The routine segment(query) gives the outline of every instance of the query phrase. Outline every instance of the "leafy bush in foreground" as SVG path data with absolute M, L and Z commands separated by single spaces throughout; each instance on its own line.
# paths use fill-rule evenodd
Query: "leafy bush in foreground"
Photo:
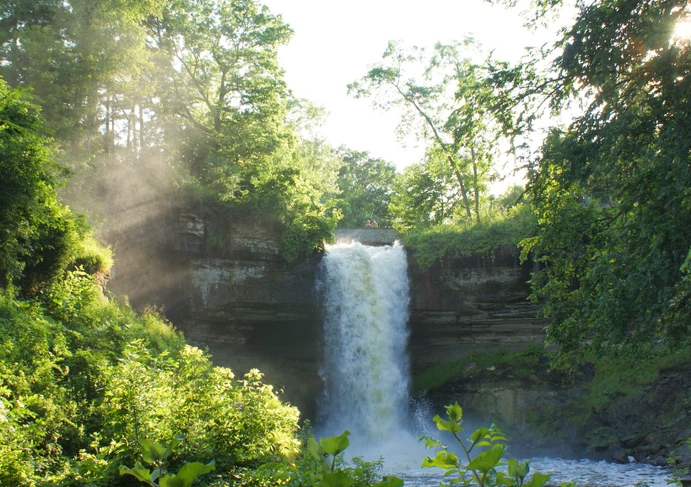
M 22 486 L 49 485 L 132 485 L 133 480 L 121 478 L 117 468 L 123 464 L 132 465 L 138 456 L 140 440 L 169 441 L 179 434 L 186 439 L 169 459 L 173 468 L 188 460 L 216 458 L 219 476 L 228 475 L 235 469 L 293 455 L 299 449 L 296 437 L 298 410 L 280 401 L 270 386 L 263 384 L 259 371 L 252 371 L 243 379 L 237 380 L 229 369 L 214 367 L 207 354 L 186 344 L 181 336 L 152 312 L 139 317 L 130 310 L 109 302 L 103 297 L 90 275 L 76 271 L 47 292 L 42 302 L 17 300 L 7 292 L 0 294 L 0 484 Z

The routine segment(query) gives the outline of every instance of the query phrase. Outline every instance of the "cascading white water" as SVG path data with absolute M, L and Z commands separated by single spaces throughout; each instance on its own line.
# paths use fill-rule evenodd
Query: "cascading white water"
M 384 441 L 406 421 L 409 384 L 409 364 L 406 352 L 409 291 L 406 256 L 403 247 L 397 243 L 392 246 L 371 247 L 356 243 L 327 246 L 322 263 L 320 287 L 323 298 L 324 326 L 324 361 L 320 372 L 325 383 L 325 391 L 319 405 L 324 430 L 330 434 L 339 434 L 346 428 L 365 443 L 376 443 Z
M 406 352 L 409 291 L 406 256 L 402 246 L 370 247 L 357 243 L 328 246 L 322 264 L 319 288 L 323 299 L 324 323 L 324 361 L 320 372 L 325 383 L 325 391 L 319 405 L 322 435 L 337 435 L 347 429 L 351 431 L 351 444 L 356 453 L 372 461 L 383 455 L 391 472 L 405 479 L 406 487 L 436 487 L 443 479 L 439 470 L 419 468 L 420 462 L 429 451 L 424 450 L 406 426 L 411 423 L 408 413 L 409 365 Z M 654 487 L 665 487 L 671 477 L 663 469 L 646 465 L 617 465 L 585 460 L 578 461 L 555 458 L 535 458 L 530 469 L 552 474 L 553 483 L 575 481 L 580 485 L 592 485 L 601 487 L 647 485 Z

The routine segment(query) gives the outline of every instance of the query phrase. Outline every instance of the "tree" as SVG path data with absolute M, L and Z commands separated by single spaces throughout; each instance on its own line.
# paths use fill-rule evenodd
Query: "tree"
M 338 151 L 338 155 L 342 160 L 342 164 L 339 170 L 337 183 L 340 195 L 335 205 L 341 212 L 343 216 L 339 223 L 341 227 L 361 227 L 366 220 L 376 220 L 380 226 L 390 226 L 392 222 L 389 213 L 392 187 L 396 174 L 395 167 L 390 163 L 381 159 L 373 158 L 366 152 L 354 151 L 342 146 Z
M 290 142 L 291 135 L 285 125 L 287 91 L 278 63 L 277 48 L 289 40 L 292 32 L 279 16 L 271 15 L 266 7 L 261 6 L 254 0 L 230 1 L 177 0 L 164 9 L 162 17 L 148 20 L 149 35 L 158 50 L 169 54 L 163 58 L 168 77 L 166 88 L 173 113 L 181 118 L 180 123 L 189 127 L 191 134 L 199 134 L 188 139 L 193 145 L 188 148 L 188 163 L 192 174 L 205 184 L 219 182 L 224 191 L 236 192 L 238 197 L 248 190 L 244 186 L 251 183 L 241 173 L 246 168 L 252 173 L 250 166 L 266 165 L 269 157 Z
M 577 95 L 585 108 L 566 129 L 552 128 L 533 167 L 529 187 L 537 207 L 540 229 L 538 236 L 524 242 L 524 251 L 534 253 L 541 267 L 532 279 L 534 299 L 545 299 L 544 314 L 552 319 L 547 338 L 561 345 L 562 354 L 577 352 L 586 347 L 614 350 L 620 347 L 646 347 L 659 343 L 673 346 L 688 343 L 691 333 L 691 311 L 688 284 L 691 219 L 689 192 L 691 185 L 691 118 L 691 42 L 673 37 L 675 26 L 690 16 L 686 2 L 665 0 L 644 1 L 601 0 L 580 8 L 579 15 L 555 48 L 552 103 Z
M 143 75 L 147 68 L 149 51 L 146 47 L 146 37 L 141 23 L 147 16 L 159 14 L 162 2 L 158 0 L 135 0 L 131 2 L 95 2 L 88 0 L 17 2 L 2 0 L 0 4 L 3 30 L 0 36 L 0 73 L 11 86 L 32 86 L 35 100 L 42 107 L 47 129 L 63 144 L 70 149 L 72 156 L 103 150 L 110 153 L 117 137 L 115 133 L 120 120 L 127 120 L 128 145 L 134 128 L 135 105 L 139 104 L 141 116 L 142 92 L 135 93 L 134 86 L 141 87 Z
M 0 289 L 14 285 L 26 293 L 35 293 L 64 270 L 72 257 L 77 240 L 76 223 L 67 209 L 58 203 L 55 187 L 61 169 L 52 161 L 47 139 L 40 135 L 41 121 L 37 107 L 23 100 L 21 91 L 12 89 L 0 78 L 0 179 L 3 183 L 0 191 Z
M 497 140 L 511 129 L 504 125 L 512 120 L 503 113 L 505 107 L 498 98 L 490 79 L 490 70 L 473 61 L 476 45 L 472 39 L 466 39 L 463 43 L 437 44 L 431 56 L 417 46 L 408 52 L 392 41 L 383 55 L 383 62 L 371 70 L 359 81 L 349 85 L 349 92 L 358 97 L 374 97 L 376 106 L 387 110 L 401 106 L 405 113 L 400 129 L 417 131 L 418 136 L 428 141 L 428 147 L 444 160 L 456 181 L 458 194 L 462 202 L 466 220 L 480 221 L 480 203 L 497 150 Z
M 407 233 L 414 229 L 441 223 L 449 223 L 457 214 L 462 206 L 448 166 L 444 163 L 435 165 L 428 162 L 416 164 L 406 167 L 403 173 L 398 175 L 394 183 L 389 210 L 393 219 L 393 227 L 402 232 Z

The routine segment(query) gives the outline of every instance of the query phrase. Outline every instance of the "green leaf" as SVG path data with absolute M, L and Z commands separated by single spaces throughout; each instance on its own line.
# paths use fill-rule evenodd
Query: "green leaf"
M 539 472 L 533 473 L 533 475 L 529 483 L 524 484 L 524 487 L 542 487 L 550 478 L 552 474 L 543 474 Z
M 309 437 L 307 444 L 307 451 L 311 454 L 313 458 L 319 461 L 321 460 L 324 454 L 323 450 L 314 437 Z
M 139 442 L 141 446 L 142 450 L 142 457 L 144 461 L 149 464 L 152 464 L 164 459 L 170 454 L 165 446 L 159 443 L 146 439 L 140 439 Z
M 347 429 L 341 435 L 329 437 L 324 439 L 320 439 L 320 444 L 324 452 L 331 455 L 335 456 L 339 454 L 345 450 L 349 445 L 348 437 L 350 433 Z
M 316 486 L 321 487 L 350 487 L 355 481 L 348 476 L 344 471 L 338 470 L 339 471 L 325 473 L 323 480 Z
M 470 439 L 473 444 L 477 443 L 480 440 L 486 437 L 489 432 L 490 432 L 489 428 L 487 428 L 483 427 L 476 430 L 471 434 Z
M 150 482 L 150 473 L 149 469 L 145 468 L 139 463 L 137 463 L 134 468 L 130 469 L 124 466 L 120 466 L 119 471 L 120 475 L 132 475 L 137 479 L 143 482 Z
M 181 443 L 182 439 L 183 438 L 179 436 L 175 436 L 170 442 L 167 446 L 163 458 L 167 458 L 177 446 Z
M 502 485 L 506 487 L 513 487 L 515 484 L 515 480 L 511 477 L 513 476 L 506 475 L 502 472 L 497 472 L 496 476 L 496 480 L 499 485 Z
M 200 462 L 195 462 L 187 463 L 174 475 L 167 475 L 160 479 L 160 487 L 190 487 L 196 478 L 197 476 L 205 474 L 215 470 L 215 462 L 211 461 L 210 463 L 205 465 Z
M 488 472 L 498 466 L 500 460 L 504 453 L 503 449 L 499 448 L 494 448 L 481 453 L 470 462 L 467 467 L 470 470 L 476 470 L 482 472 L 483 474 Z
M 382 480 L 378 483 L 373 485 L 372 487 L 402 487 L 404 484 L 403 480 L 397 477 L 393 476 L 384 476 Z
M 453 433 L 457 433 L 463 431 L 462 427 L 457 423 L 453 421 L 447 421 L 442 419 L 439 415 L 435 415 L 433 419 L 435 422 L 438 429 L 442 431 L 447 431 Z
M 434 438 L 427 436 L 421 436 L 418 440 L 419 442 L 424 440 L 424 444 L 425 448 L 434 448 L 439 447 L 444 448 L 444 447 L 440 441 Z
M 457 402 L 453 405 L 447 406 L 445 407 L 447 415 L 449 419 L 456 422 L 460 422 L 462 419 L 462 409 Z
M 438 452 L 434 458 L 430 458 L 429 456 L 426 456 L 421 465 L 423 467 L 435 468 L 452 469 L 458 467 L 458 458 L 454 453 L 443 450 Z
M 156 468 L 158 469 L 153 470 L 150 475 L 149 478 L 150 482 L 153 483 L 157 481 L 157 479 L 159 479 L 163 473 L 162 469 L 160 468 Z
M 508 472 L 511 477 L 518 479 L 523 480 L 529 471 L 529 461 L 522 463 L 518 462 L 518 460 L 511 458 L 508 462 Z

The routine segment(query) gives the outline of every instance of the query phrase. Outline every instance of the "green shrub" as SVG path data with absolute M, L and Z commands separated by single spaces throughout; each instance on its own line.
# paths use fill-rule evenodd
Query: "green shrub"
M 521 205 L 513 208 L 507 215 L 488 222 L 477 224 L 455 225 L 439 225 L 411 232 L 405 239 L 405 245 L 413 251 L 413 256 L 420 266 L 429 267 L 436 261 L 448 257 L 467 257 L 475 255 L 488 255 L 492 260 L 497 249 L 504 246 L 512 246 L 516 247 L 521 240 L 534 234 L 537 227 L 537 222 L 529 205 Z

